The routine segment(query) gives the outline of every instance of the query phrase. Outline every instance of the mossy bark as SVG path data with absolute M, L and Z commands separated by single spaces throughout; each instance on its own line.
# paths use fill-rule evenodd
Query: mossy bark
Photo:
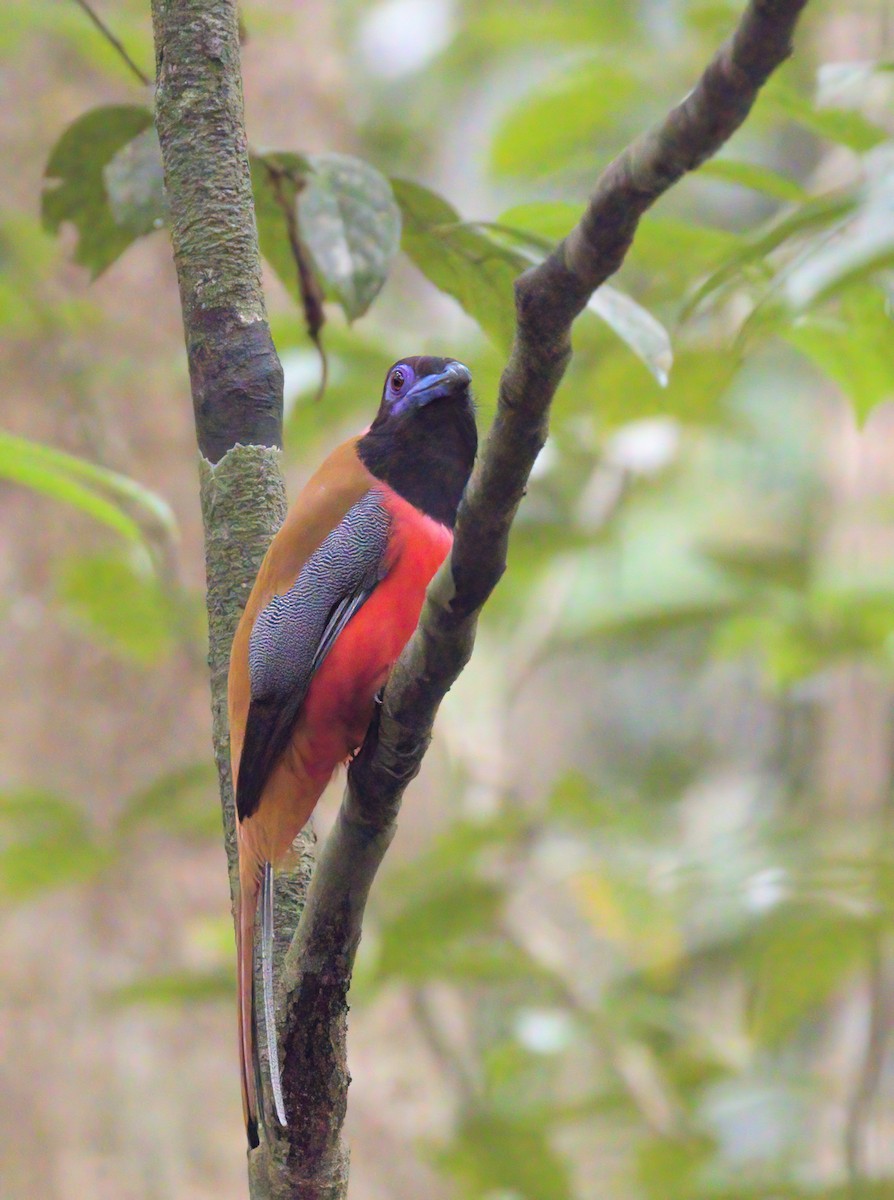
M 200 491 L 205 538 L 206 575 L 213 746 L 219 774 L 223 804 L 225 839 L 232 897 L 236 896 L 238 871 L 227 715 L 227 680 L 230 648 L 238 621 L 267 546 L 284 518 L 286 506 L 279 451 L 264 447 L 236 445 L 215 465 L 202 456 L 199 460 Z
M 265 311 L 244 124 L 236 0 L 152 0 L 157 72 L 156 121 L 163 155 L 173 249 L 180 291 L 198 445 L 202 512 L 204 520 L 214 752 L 218 768 L 231 896 L 236 901 L 238 867 L 227 719 L 227 672 L 233 635 L 262 557 L 285 512 L 285 492 L 280 463 L 282 420 L 282 370 L 272 343 Z M 297 838 L 292 862 L 276 881 L 277 960 L 280 967 L 302 912 L 313 860 L 314 835 L 308 829 Z M 322 1194 L 315 1190 L 297 1190 L 269 1142 L 264 1139 L 248 1160 L 252 1200 Z M 342 1200 L 346 1189 L 346 1170 L 337 1189 L 324 1192 L 332 1200 Z M 234 1090 L 238 1085 L 235 1031 L 232 1045 Z M 320 1122 L 336 1121 L 328 1109 L 313 1115 Z
M 156 122 L 161 144 L 170 210 L 170 226 L 181 297 L 198 441 L 203 455 L 214 463 L 234 444 L 282 445 L 282 371 L 271 340 L 265 312 L 244 120 L 236 0 L 152 0 L 157 69 Z

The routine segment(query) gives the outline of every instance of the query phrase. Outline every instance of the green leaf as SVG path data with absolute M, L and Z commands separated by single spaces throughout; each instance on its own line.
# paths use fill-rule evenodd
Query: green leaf
M 865 153 L 886 140 L 886 132 L 855 110 L 827 107 L 817 107 L 794 91 L 775 82 L 767 91 L 765 101 L 786 116 L 822 138 L 844 145 L 858 153 Z
M 643 633 L 701 622 L 725 614 L 735 602 L 737 594 L 722 574 L 693 550 L 690 533 L 678 514 L 668 511 L 654 511 L 648 520 L 632 523 L 622 531 L 617 543 L 587 554 L 568 556 L 554 567 L 556 585 L 561 587 L 564 600 L 556 623 L 560 638 L 574 640 L 608 634 Z
M 141 529 L 131 516 L 102 493 L 109 492 L 118 500 L 126 500 L 142 510 L 144 514 L 162 526 L 170 536 L 176 534 L 176 523 L 168 505 L 158 496 L 129 478 L 53 448 L 0 431 L 0 477 L 27 486 L 80 509 L 137 544 L 144 539 Z
M 261 252 L 296 301 L 301 302 L 297 267 L 291 247 L 284 205 L 294 211 L 302 241 L 307 248 L 326 297 L 339 303 L 349 321 L 363 315 L 381 290 L 400 245 L 400 212 L 387 179 L 365 161 L 342 154 L 303 155 L 287 152 L 270 152 L 251 156 L 252 183 Z
M 88 268 L 94 278 L 114 262 L 135 239 L 155 227 L 162 213 L 154 206 L 160 195 L 158 178 L 152 167 L 153 143 L 148 134 L 135 150 L 122 154 L 129 143 L 152 127 L 152 113 L 143 106 L 121 105 L 92 109 L 69 126 L 54 146 L 45 170 L 47 182 L 43 192 L 41 210 L 44 227 L 55 234 L 64 222 L 73 222 L 79 234 L 75 260 Z
M 544 968 L 521 948 L 497 935 L 448 942 L 440 946 L 433 946 L 414 967 L 411 977 L 419 983 L 434 979 L 446 980 L 462 985 L 473 983 L 495 985 L 515 983 L 523 983 L 529 988 L 538 983 L 549 985 L 550 976 Z
M 552 243 L 557 242 L 566 236 L 581 218 L 584 210 L 582 205 L 559 201 L 543 201 L 516 205 L 502 213 L 498 219 L 498 225 L 525 231 L 538 235 Z
M 139 542 L 142 536 L 138 525 L 120 507 L 73 478 L 70 473 L 45 458 L 41 453 L 44 448 L 0 432 L 0 477 L 31 488 L 36 491 L 77 508 L 134 542 Z
M 12 830 L 18 835 L 25 834 L 29 836 L 54 832 L 63 837 L 75 840 L 84 837 L 89 831 L 87 820 L 79 808 L 70 802 L 47 792 L 32 790 L 23 790 L 0 795 L 0 816 L 7 834 Z
M 497 175 L 538 177 L 572 165 L 595 165 L 600 157 L 599 142 L 609 137 L 617 139 L 618 116 L 636 98 L 641 86 L 632 71 L 595 60 L 552 77 L 523 99 L 499 125 L 491 147 L 491 167 Z
M 722 411 L 722 402 L 738 365 L 732 355 L 706 347 L 681 350 L 676 357 L 666 390 L 659 391 L 645 374 L 639 361 L 624 351 L 607 350 L 596 363 L 595 368 L 585 374 L 580 385 L 583 396 L 598 397 L 595 408 L 602 429 L 610 430 L 642 417 L 669 416 L 685 422 L 708 423 L 717 421 Z
M 0 796 L 0 898 L 22 902 L 46 891 L 94 877 L 110 860 L 109 852 L 96 840 L 92 827 L 79 809 L 69 802 L 43 792 L 22 791 Z
M 867 156 L 865 163 L 867 181 L 859 192 L 859 205 L 852 218 L 836 231 L 837 236 L 816 239 L 781 276 L 782 287 L 788 306 L 799 311 L 805 310 L 894 264 L 894 234 L 891 227 L 891 211 L 894 200 L 894 174 L 891 157 L 886 151 Z
M 541 1121 L 520 1118 L 513 1120 L 491 1113 L 481 1112 L 465 1117 L 450 1144 L 435 1154 L 437 1165 L 462 1183 L 464 1197 L 475 1198 L 502 1195 L 517 1197 L 521 1200 L 570 1200 L 573 1194 L 568 1167 L 549 1143 L 546 1129 Z
M 894 397 L 894 357 L 891 352 L 894 327 L 885 295 L 879 289 L 867 288 L 849 290 L 842 298 L 838 315 L 824 314 L 806 315 L 780 330 L 781 336 L 809 359 L 851 399 L 857 419 L 862 424 L 875 405 Z
M 235 985 L 234 972 L 230 969 L 213 968 L 205 971 L 177 972 L 147 976 L 105 993 L 104 999 L 106 1004 L 113 1007 L 152 1006 L 162 1006 L 227 1001 L 232 1001 Z
M 558 780 L 548 798 L 547 809 L 549 817 L 559 825 L 568 826 L 578 832 L 597 831 L 602 834 L 610 832 L 632 837 L 646 837 L 657 832 L 654 810 L 638 802 L 637 798 L 629 794 L 609 795 L 578 771 L 569 771 Z
M 428 245 L 421 239 L 411 252 L 406 212 L 404 248 L 431 280 L 454 296 L 487 331 L 487 320 L 494 322 L 493 339 L 505 348 L 509 346 L 514 332 L 514 303 L 511 285 L 525 267 L 540 262 L 552 247 L 552 238 L 542 232 L 513 227 L 505 223 L 459 222 L 457 211 L 431 192 L 417 198 L 412 192 L 409 199 L 417 204 L 417 212 L 424 211 L 434 237 Z M 664 326 L 634 299 L 614 286 L 603 284 L 586 306 L 603 320 L 645 364 L 661 386 L 666 386 L 673 357 L 670 338 Z M 472 289 L 472 280 L 464 278 L 497 247 L 505 260 L 501 277 L 489 293 Z M 516 214 L 525 212 L 540 225 L 561 224 L 566 233 L 567 206 L 560 206 L 561 216 L 557 219 L 552 206 L 542 205 L 515 210 Z M 449 259 L 445 253 L 448 243 L 457 255 Z M 420 193 L 425 191 L 416 185 L 406 185 Z M 396 181 L 399 202 L 404 203 Z
M 280 350 L 285 373 L 286 447 L 298 445 L 308 458 L 327 452 L 333 429 L 349 422 L 360 428 L 368 421 L 387 371 L 401 352 L 377 331 L 375 336 L 364 337 L 357 325 L 347 328 L 330 321 L 326 334 L 326 349 L 329 362 L 329 376 L 324 404 L 317 403 L 319 356 L 305 344 L 300 350 L 287 348 L 295 341 L 295 321 L 289 317 L 288 323 L 274 316 L 272 320 L 272 330 L 275 343 Z M 320 440 L 319 448 L 308 442 L 314 438 Z
M 641 221 L 626 261 L 627 265 L 645 273 L 653 284 L 656 274 L 671 280 L 675 301 L 682 284 L 716 268 L 722 261 L 733 256 L 743 240 L 729 231 L 693 224 L 687 221 L 647 213 Z
M 644 363 L 660 385 L 666 388 L 673 361 L 673 354 L 670 337 L 665 327 L 647 310 L 628 295 L 617 288 L 604 283 L 592 296 L 586 307 L 599 316 Z
M 867 958 L 869 926 L 865 920 L 815 906 L 789 904 L 774 911 L 772 917 L 756 934 L 753 946 L 752 964 L 756 980 L 756 991 L 751 1018 L 753 1035 L 763 1044 L 773 1046 L 796 1032 L 800 1023 L 808 1018 L 838 990 L 843 987 Z
M 33 339 L 42 345 L 51 333 L 75 333 L 83 323 L 91 308 L 91 301 L 83 296 L 71 296 L 61 301 L 52 299 L 52 292 L 47 289 L 47 281 L 56 275 L 59 256 L 57 243 L 43 228 L 39 220 L 21 212 L 9 211 L 0 217 L 0 326 L 6 339 Z
M 38 456 L 41 462 L 58 468 L 79 479 L 84 479 L 132 505 L 139 510 L 143 518 L 155 523 L 170 537 L 176 538 L 179 532 L 176 519 L 169 505 L 161 496 L 129 477 L 85 460 L 47 446 L 29 442 L 3 433 L 0 438 L 15 442 L 20 452 L 24 452 L 26 446 L 30 454 Z
M 465 30 L 462 38 L 490 53 L 521 49 L 528 54 L 531 47 L 566 45 L 577 53 L 582 45 L 593 44 L 603 45 L 624 44 L 632 28 L 637 29 L 636 14 L 623 7 L 588 4 L 582 5 L 545 5 L 539 0 L 522 0 L 510 8 L 498 4 L 470 6 L 464 13 Z
M 799 203 L 807 199 L 807 193 L 799 183 L 769 168 L 759 165 L 725 158 L 707 160 L 699 169 L 698 174 L 753 190 L 780 201 Z
M 392 180 L 394 194 L 403 216 L 402 249 L 434 285 L 454 298 L 500 348 L 508 349 L 512 342 L 515 325 L 513 282 L 528 264 L 524 255 L 503 245 L 481 229 L 462 222 L 456 210 L 442 197 L 418 184 L 402 180 Z
M 137 832 L 145 826 L 154 826 L 180 834 L 198 834 L 202 836 L 218 836 L 221 830 L 221 814 L 216 795 L 216 772 L 211 762 L 199 761 L 164 773 L 151 784 L 128 798 L 118 818 L 117 831 L 123 837 Z
M 55 70 L 47 70 L 45 84 L 48 94 L 53 80 L 59 80 L 65 88 L 77 70 L 101 71 L 120 88 L 123 80 L 132 89 L 135 83 L 134 77 L 118 52 L 75 4 L 59 4 L 57 0 L 6 0 L 0 7 L 0 52 L 8 63 L 25 64 L 36 40 L 49 47 L 65 61 Z M 137 63 L 149 64 L 152 59 L 152 41 L 150 25 L 139 5 L 117 3 L 114 12 L 114 31 Z
M 727 573 L 747 584 L 772 585 L 779 584 L 784 587 L 799 590 L 806 588 L 814 568 L 810 553 L 810 547 L 792 536 L 792 531 L 779 520 L 779 514 L 772 511 L 766 514 L 755 511 L 751 522 L 746 527 L 734 519 L 733 528 L 710 535 L 699 542 L 699 549 L 706 558 L 720 566 Z
M 449 973 L 451 952 L 482 945 L 481 936 L 492 933 L 495 919 L 502 903 L 502 892 L 494 885 L 475 879 L 454 879 L 434 888 L 425 896 L 416 898 L 403 910 L 384 924 L 381 930 L 377 974 L 379 979 L 400 978 L 421 981 Z
M 676 1137 L 657 1134 L 646 1139 L 640 1146 L 637 1153 L 637 1174 L 647 1196 L 660 1200 L 692 1200 L 699 1175 L 712 1158 L 715 1147 L 712 1139 L 703 1135 L 689 1134 Z
M 692 313 L 706 297 L 732 283 L 737 284 L 747 268 L 764 262 L 771 253 L 785 244 L 821 231 L 824 235 L 841 228 L 857 206 L 858 198 L 854 192 L 842 192 L 822 196 L 807 201 L 800 208 L 780 219 L 773 221 L 769 227 L 737 244 L 735 249 L 707 279 L 702 282 L 686 305 L 684 317 Z
M 298 197 L 298 212 L 301 234 L 311 253 L 328 295 L 339 301 L 349 321 L 364 315 L 381 289 L 400 245 L 401 216 L 388 180 L 367 162 L 346 155 L 331 153 L 308 156 L 312 171 Z
M 514 845 L 527 828 L 523 817 L 516 810 L 506 809 L 487 821 L 457 820 L 435 838 L 432 844 L 423 854 L 392 872 L 389 880 L 388 894 L 412 907 L 418 898 L 442 883 L 448 887 L 456 882 L 458 875 L 471 878 L 483 853 L 502 846 Z
M 160 661 L 171 649 L 174 632 L 174 610 L 170 599 L 154 572 L 122 555 L 105 554 L 71 558 L 63 563 L 57 579 L 57 595 L 99 639 L 140 664 L 148 666 Z

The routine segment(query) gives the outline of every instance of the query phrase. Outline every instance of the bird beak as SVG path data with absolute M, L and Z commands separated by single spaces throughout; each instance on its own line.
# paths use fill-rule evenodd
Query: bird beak
M 426 376 L 416 382 L 407 394 L 405 399 L 420 407 L 436 399 L 456 394 L 467 388 L 471 381 L 471 372 L 464 364 L 454 361 L 438 374 Z

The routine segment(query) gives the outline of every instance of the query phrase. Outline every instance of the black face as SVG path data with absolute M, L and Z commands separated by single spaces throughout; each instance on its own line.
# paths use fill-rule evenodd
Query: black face
M 453 359 L 420 356 L 399 360 L 387 373 L 380 409 L 371 427 L 358 444 L 359 457 L 369 471 L 421 511 L 451 528 L 454 524 L 458 504 L 472 468 L 477 447 L 477 435 L 470 389 L 471 375 L 465 366 Z

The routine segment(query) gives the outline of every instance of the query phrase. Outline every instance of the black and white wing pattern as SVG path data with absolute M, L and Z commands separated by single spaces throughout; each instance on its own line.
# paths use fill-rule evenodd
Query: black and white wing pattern
M 311 681 L 341 631 L 368 598 L 383 576 L 391 522 L 380 491 L 373 489 L 357 502 L 305 563 L 288 592 L 275 596 L 258 614 L 249 641 L 250 704 L 238 774 L 237 811 L 241 821 L 257 810 L 266 781 L 287 745 Z

